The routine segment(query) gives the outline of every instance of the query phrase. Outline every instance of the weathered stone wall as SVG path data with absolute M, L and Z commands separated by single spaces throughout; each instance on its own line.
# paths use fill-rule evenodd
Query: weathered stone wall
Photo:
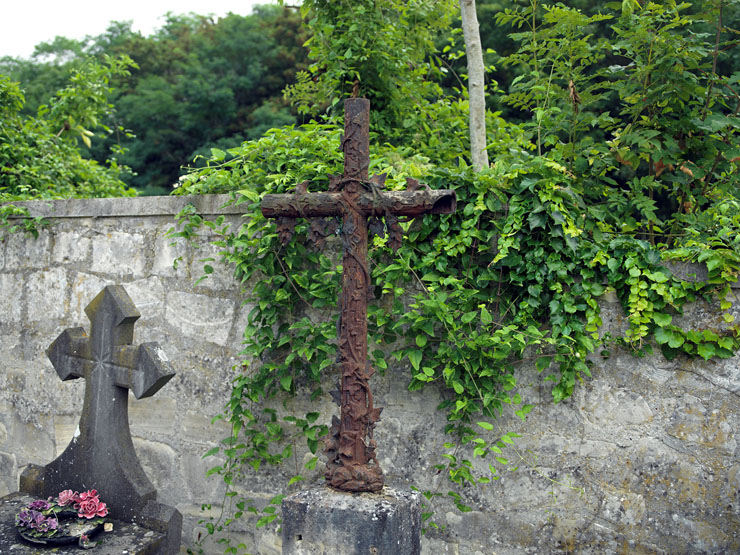
M 138 401 L 130 396 L 131 427 L 137 452 L 163 503 L 177 506 L 184 516 L 183 544 L 188 547 L 203 529 L 198 519 L 218 515 L 224 489 L 218 477 L 205 478 L 205 471 L 216 462 L 201 456 L 230 431 L 223 423 L 210 423 L 227 402 L 231 381 L 238 371 L 241 339 L 248 311 L 229 268 L 214 261 L 215 273 L 195 286 L 205 258 L 219 257 L 206 232 L 191 243 L 167 237 L 175 213 L 189 201 L 205 216 L 223 214 L 237 226 L 240 217 L 233 208 L 220 209 L 226 197 L 164 198 L 29 202 L 33 214 L 50 216 L 52 225 L 36 239 L 17 234 L 3 237 L 0 247 L 0 495 L 17 489 L 19 473 L 27 463 L 45 464 L 63 451 L 75 430 L 81 409 L 83 383 L 60 381 L 43 352 L 64 328 L 88 325 L 83 309 L 105 284 L 122 283 L 143 315 L 136 325 L 135 342 L 159 341 L 178 373 L 155 397 Z M 466 493 L 474 510 L 464 514 L 455 511 L 446 495 L 433 501 L 434 520 L 445 529 L 431 529 L 422 542 L 426 554 L 613 553 L 724 553 L 740 551 L 740 464 L 736 433 L 740 419 L 740 357 L 708 363 L 681 358 L 669 362 L 657 355 L 640 359 L 614 348 L 610 358 L 594 360 L 593 378 L 578 386 L 572 399 L 552 406 L 548 384 L 534 371 L 521 377 L 526 396 L 538 403 L 525 424 L 509 413 L 497 422 L 503 430 L 521 433 L 515 450 L 504 453 L 518 470 L 501 470 L 499 480 Z M 377 404 L 386 408 L 376 431 L 380 460 L 390 485 L 435 490 L 445 494 L 450 489 L 443 473 L 434 469 L 444 442 L 444 415 L 434 409 L 447 393 L 431 388 L 410 394 L 406 390 L 408 367 L 394 362 L 384 376 L 373 378 Z M 269 470 L 240 477 L 240 490 L 262 505 L 282 490 L 295 467 Z M 237 543 L 245 542 L 248 552 L 273 555 L 281 552 L 277 523 L 258 528 L 241 521 L 232 532 Z M 683 320 L 696 328 L 718 327 L 715 308 L 699 304 Z M 607 296 L 602 304 L 605 329 L 617 333 L 624 325 L 620 306 Z M 326 423 L 335 409 L 327 397 L 312 404 L 305 397 L 288 401 L 288 408 L 320 410 Z M 321 482 L 322 463 L 307 475 L 308 482 Z M 208 542 L 205 553 L 222 553 L 223 547 Z M 476 460 L 475 465 L 487 469 L 489 460 Z M 310 456 L 303 447 L 297 465 Z M 203 503 L 213 503 L 210 511 L 200 511 Z

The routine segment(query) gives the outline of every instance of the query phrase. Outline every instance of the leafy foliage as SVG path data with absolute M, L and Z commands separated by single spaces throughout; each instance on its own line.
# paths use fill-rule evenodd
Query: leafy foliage
M 282 90 L 306 64 L 306 52 L 302 45 L 307 37 L 296 11 L 274 6 L 259 6 L 249 17 L 230 14 L 217 20 L 205 16 L 168 14 L 165 24 L 155 35 L 146 37 L 132 30 L 131 22 L 112 22 L 104 34 L 79 41 L 58 37 L 52 42 L 38 45 L 32 60 L 0 59 L 0 71 L 21 82 L 28 100 L 27 114 L 33 114 L 53 91 L 63 86 L 68 74 L 77 69 L 91 56 L 101 63 L 105 56 L 128 55 L 138 65 L 130 74 L 114 76 L 112 83 L 116 89 L 111 99 L 117 109 L 108 113 L 102 122 L 118 132 L 93 146 L 93 157 L 103 163 L 112 145 L 119 144 L 126 149 L 118 158 L 134 171 L 124 179 L 130 184 L 147 193 L 168 194 L 181 173 L 181 167 L 192 163 L 195 157 L 207 155 L 211 147 L 237 144 L 246 139 L 257 138 L 270 127 L 295 123 L 296 117 L 282 97 Z
M 133 195 L 120 178 L 125 169 L 112 157 L 103 165 L 82 156 L 79 148 L 89 147 L 95 130 L 112 131 L 101 123 L 112 107 L 107 100 L 110 92 L 109 81 L 113 75 L 126 75 L 133 62 L 128 58 L 124 57 L 117 59 L 107 58 L 103 64 L 90 60 L 74 71 L 67 86 L 57 92 L 47 105 L 39 107 L 37 117 L 23 115 L 24 98 L 18 83 L 11 82 L 8 77 L 0 75 L 0 202 L 44 198 L 100 197 Z M 3 220 L 10 215 L 18 215 L 20 210 L 10 205 L 2 205 Z
M 286 88 L 286 94 L 303 112 L 315 115 L 327 108 L 341 108 L 340 100 L 351 95 L 368 97 L 374 107 L 372 116 L 375 128 L 380 132 L 393 136 L 401 130 L 412 129 L 417 118 L 408 118 L 415 106 L 425 105 L 442 94 L 435 78 L 441 73 L 433 55 L 436 49 L 434 39 L 441 30 L 446 29 L 450 22 L 452 1 L 426 0 L 411 2 L 400 0 L 381 0 L 343 1 L 307 0 L 302 3 L 301 10 L 314 34 L 307 42 L 310 56 L 314 61 L 308 69 L 298 74 L 297 83 Z

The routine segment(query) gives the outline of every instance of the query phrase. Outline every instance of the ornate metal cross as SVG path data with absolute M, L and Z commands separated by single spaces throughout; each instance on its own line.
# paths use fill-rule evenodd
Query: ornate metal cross
M 78 432 L 62 454 L 42 469 L 42 496 L 55 495 L 62 489 L 97 489 L 118 518 L 128 519 L 138 514 L 147 503 L 156 499 L 156 491 L 144 472 L 134 450 L 128 422 L 128 389 L 132 390 L 137 399 L 152 396 L 175 375 L 162 351 L 156 343 L 146 343 L 139 346 L 132 346 L 134 325 L 140 314 L 122 286 L 106 286 L 84 310 L 92 324 L 89 338 L 82 328 L 68 328 L 47 348 L 47 354 L 62 381 L 83 377 L 86 382 L 83 409 Z
M 326 479 L 330 486 L 345 491 L 379 491 L 383 486 L 383 473 L 377 462 L 372 429 L 380 418 L 381 408 L 375 408 L 368 380 L 374 372 L 367 359 L 367 302 L 371 284 L 367 261 L 368 241 L 368 219 L 372 220 L 370 228 L 380 225 L 379 218 L 384 218 L 390 233 L 390 245 L 395 249 L 400 246 L 401 229 L 398 223 L 398 216 L 417 216 L 425 213 L 446 214 L 456 211 L 456 197 L 453 190 L 416 189 L 420 185 L 414 180 L 407 180 L 410 189 L 403 191 L 381 191 L 386 175 L 368 177 L 369 157 L 369 101 L 360 97 L 345 100 L 345 133 L 341 144 L 344 155 L 344 175 L 330 177 L 329 193 L 307 193 L 308 182 L 300 183 L 293 194 L 264 195 L 261 207 L 264 217 L 279 218 L 279 235 L 285 243 L 291 237 L 296 217 L 342 217 L 341 238 L 343 246 L 343 272 L 340 302 L 339 357 L 341 367 L 340 418 L 333 417 L 332 429 L 326 450 L 328 457 Z

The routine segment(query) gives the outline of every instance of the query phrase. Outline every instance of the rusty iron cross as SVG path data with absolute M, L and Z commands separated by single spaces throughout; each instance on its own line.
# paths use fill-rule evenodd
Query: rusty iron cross
M 341 146 L 344 153 L 344 175 L 330 177 L 329 192 L 308 193 L 308 181 L 297 185 L 294 194 L 265 194 L 261 206 L 263 216 L 278 219 L 278 233 L 284 243 L 291 238 L 296 218 L 341 217 L 341 238 L 343 246 L 343 271 L 340 304 L 339 349 L 338 361 L 341 365 L 340 418 L 333 417 L 331 433 L 326 445 L 327 463 L 326 480 L 331 487 L 345 491 L 364 492 L 381 490 L 384 482 L 383 473 L 377 461 L 373 430 L 380 417 L 381 408 L 374 407 L 369 381 L 374 371 L 367 360 L 367 305 L 371 284 L 367 261 L 368 245 L 368 229 L 384 228 L 378 219 L 383 218 L 389 231 L 389 245 L 396 249 L 400 246 L 401 228 L 398 222 L 398 216 L 418 216 L 426 213 L 441 214 L 453 213 L 456 208 L 456 194 L 450 190 L 432 190 L 427 187 L 420 189 L 418 181 L 407 179 L 408 189 L 404 191 L 382 191 L 385 175 L 368 178 L 369 156 L 369 99 L 352 98 L 345 101 L 345 131 Z M 322 233 L 313 225 L 315 238 L 320 241 Z

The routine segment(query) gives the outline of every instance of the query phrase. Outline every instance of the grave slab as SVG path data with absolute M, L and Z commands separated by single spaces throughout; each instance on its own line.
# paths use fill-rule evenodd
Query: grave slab
M 375 555 L 419 555 L 421 551 L 421 495 L 415 492 L 395 490 L 386 486 L 378 493 L 354 493 L 339 491 L 324 487 L 303 491 L 282 499 L 282 555 Z
M 154 531 L 134 523 L 108 519 L 113 523 L 113 530 L 109 532 L 101 532 L 94 540 L 102 542 L 91 551 L 100 555 L 119 555 L 124 553 L 128 555 L 157 555 L 164 553 L 166 534 Z M 35 498 L 18 492 L 1 499 L 0 508 L 0 553 L 16 555 L 39 555 L 48 552 L 57 555 L 79 554 L 84 551 L 75 544 L 51 548 L 43 547 L 24 541 L 15 530 L 14 521 L 15 515 Z

